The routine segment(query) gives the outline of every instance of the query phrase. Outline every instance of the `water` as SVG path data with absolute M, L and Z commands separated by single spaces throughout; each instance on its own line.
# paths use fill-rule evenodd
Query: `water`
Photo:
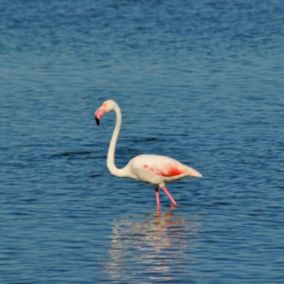
M 282 1 L 119 1 L 58 1 L 2 1 L 0 3 L 0 108 L 0 196 L 0 283 L 283 283 L 284 275 L 283 141 L 284 33 L 284 5 Z M 106 169 L 105 161 L 108 144 L 114 124 L 114 118 L 111 114 L 104 118 L 100 127 L 95 127 L 93 113 L 106 98 L 116 99 L 123 111 L 123 127 L 117 148 L 117 165 L 122 166 L 132 157 L 141 153 L 157 153 L 171 156 L 200 170 L 204 174 L 204 179 L 186 179 L 168 186 L 179 205 L 175 210 L 171 210 L 167 199 L 161 195 L 162 213 L 159 217 L 155 212 L 155 196 L 152 186 L 111 176 Z

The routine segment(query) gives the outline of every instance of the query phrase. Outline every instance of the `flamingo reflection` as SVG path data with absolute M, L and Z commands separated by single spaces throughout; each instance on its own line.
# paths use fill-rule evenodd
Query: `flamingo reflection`
M 148 279 L 163 281 L 175 281 L 177 276 L 176 271 L 181 271 L 186 270 L 192 259 L 191 251 L 196 245 L 197 236 L 199 231 L 199 222 L 195 221 L 190 221 L 183 218 L 175 216 L 173 212 L 155 214 L 148 216 L 141 220 L 134 216 L 115 221 L 113 225 L 111 246 L 109 250 L 109 261 L 105 267 L 106 271 L 114 281 L 124 281 L 136 279 L 140 284 L 142 280 Z

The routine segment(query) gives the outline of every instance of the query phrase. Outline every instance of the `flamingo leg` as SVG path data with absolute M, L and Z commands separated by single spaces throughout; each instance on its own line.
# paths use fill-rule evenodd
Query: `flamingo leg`
M 165 186 L 163 186 L 161 187 L 167 196 L 170 200 L 173 205 L 176 206 L 177 204 L 173 197 Z
M 156 199 L 157 211 L 161 210 L 160 209 L 160 199 L 159 192 L 159 188 L 158 185 L 155 189 Z

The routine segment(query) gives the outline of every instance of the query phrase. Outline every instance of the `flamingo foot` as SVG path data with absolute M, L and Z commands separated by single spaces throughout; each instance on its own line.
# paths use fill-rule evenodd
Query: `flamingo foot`
M 160 200 L 159 191 L 159 187 L 157 187 L 155 188 L 156 200 L 156 205 L 157 211 L 159 214 L 160 210 Z
M 172 205 L 176 206 L 177 204 L 173 197 L 165 186 L 163 186 L 161 187 L 167 196 L 170 200 L 172 204 Z
M 172 202 L 170 207 L 169 210 L 170 211 L 174 211 L 176 208 L 176 204 L 175 206 Z

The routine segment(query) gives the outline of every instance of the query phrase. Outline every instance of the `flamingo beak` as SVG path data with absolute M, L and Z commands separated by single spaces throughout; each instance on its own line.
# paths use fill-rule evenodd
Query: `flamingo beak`
M 104 106 L 102 106 L 95 112 L 94 117 L 95 120 L 97 125 L 99 126 L 100 124 L 100 119 L 104 116 L 105 112 Z
M 99 126 L 100 125 L 100 121 L 96 116 L 95 119 L 97 126 Z

